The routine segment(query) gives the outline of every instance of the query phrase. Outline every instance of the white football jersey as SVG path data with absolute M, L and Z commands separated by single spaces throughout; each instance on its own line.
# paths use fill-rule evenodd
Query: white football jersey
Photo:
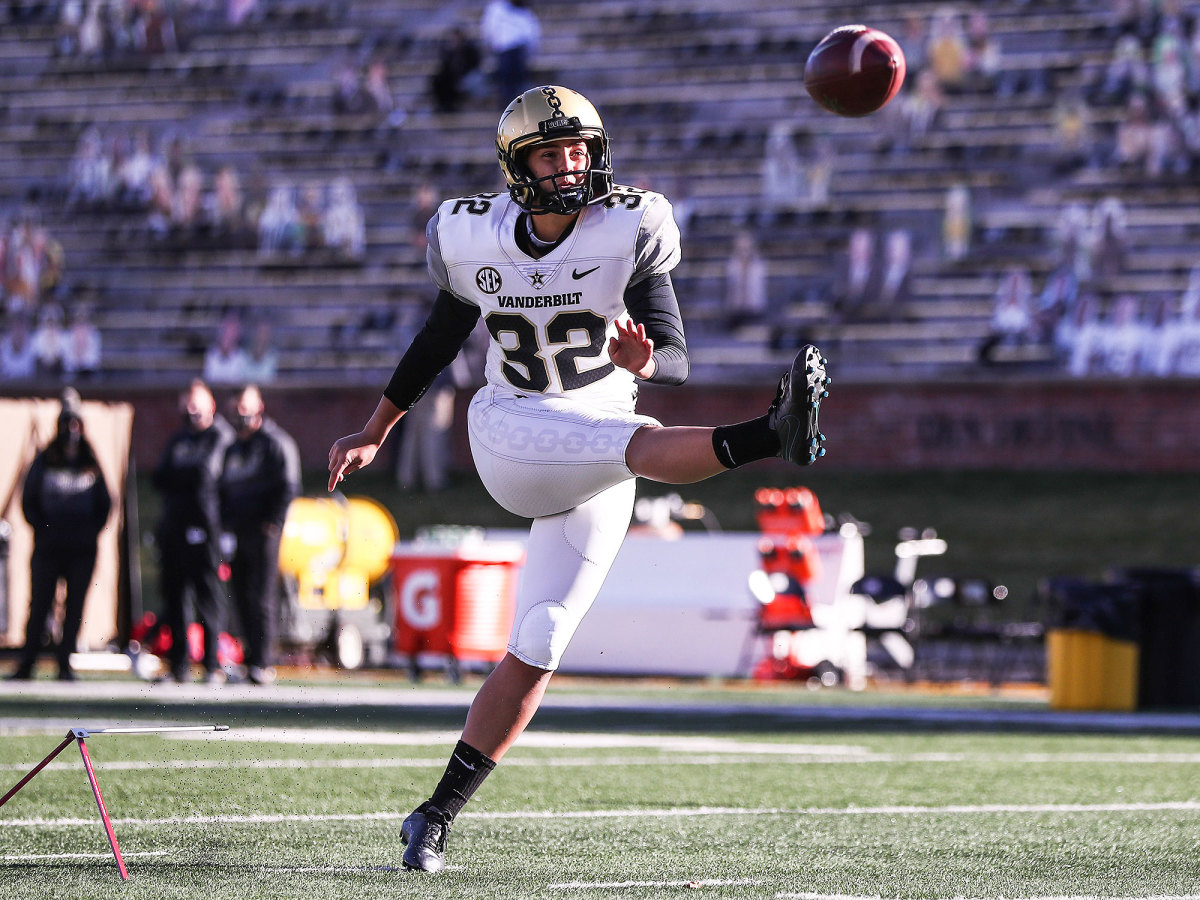
M 428 225 L 427 265 L 435 285 L 478 307 L 491 338 L 484 372 L 489 385 L 515 395 L 565 396 L 599 406 L 631 409 L 636 395 L 633 374 L 611 363 L 607 354 L 607 340 L 616 334 L 615 322 L 627 316 L 623 295 L 628 286 L 650 276 L 671 272 L 680 259 L 680 238 L 668 200 L 659 193 L 618 185 L 606 200 L 585 207 L 570 234 L 547 255 L 535 260 L 521 250 L 514 239 L 522 210 L 506 194 L 486 193 L 444 201 Z

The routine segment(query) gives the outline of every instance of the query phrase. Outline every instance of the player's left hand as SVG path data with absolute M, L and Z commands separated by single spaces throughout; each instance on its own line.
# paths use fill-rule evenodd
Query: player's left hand
M 647 337 L 644 325 L 636 324 L 631 320 L 622 321 L 618 320 L 615 324 L 618 334 L 610 339 L 607 349 L 608 355 L 614 364 L 631 372 L 638 378 L 646 379 L 653 375 L 656 367 L 652 357 L 654 346 L 653 341 Z

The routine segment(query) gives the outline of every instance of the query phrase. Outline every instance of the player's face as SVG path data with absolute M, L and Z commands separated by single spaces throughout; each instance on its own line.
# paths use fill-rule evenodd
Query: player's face
M 590 167 L 590 155 L 586 142 L 572 139 L 564 139 L 537 145 L 530 151 L 526 164 L 535 179 L 547 178 L 562 173 L 562 177 L 555 179 L 554 183 L 560 190 L 580 186 L 586 177 L 583 173 Z

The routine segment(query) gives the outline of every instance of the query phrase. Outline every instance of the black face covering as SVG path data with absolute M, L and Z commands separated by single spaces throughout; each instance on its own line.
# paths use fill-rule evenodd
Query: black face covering
M 198 412 L 194 413 L 185 410 L 182 414 L 183 423 L 187 426 L 198 431 L 203 429 L 203 418 L 202 414 Z
M 252 429 L 255 425 L 258 418 L 256 414 L 245 415 L 243 414 L 235 414 L 233 423 L 237 431 L 244 431 Z

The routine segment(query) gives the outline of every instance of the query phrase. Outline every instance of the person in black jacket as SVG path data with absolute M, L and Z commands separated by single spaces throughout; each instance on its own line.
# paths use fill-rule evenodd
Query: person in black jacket
M 205 382 L 196 378 L 179 400 L 184 426 L 169 439 L 152 479 L 162 498 L 162 515 L 156 534 L 159 551 L 164 625 L 170 628 L 172 640 L 168 658 L 171 679 L 184 684 L 192 680 L 186 632 L 185 597 L 190 591 L 196 615 L 204 634 L 203 664 L 208 683 L 220 683 L 224 676 L 217 657 L 217 643 L 222 624 L 223 589 L 218 576 L 220 527 L 218 497 L 218 483 L 225 450 L 234 438 L 231 426 L 217 414 L 214 396 Z
M 274 681 L 273 646 L 277 618 L 278 564 L 281 534 L 290 501 L 300 493 L 301 481 L 299 454 L 294 439 L 265 414 L 265 406 L 258 386 L 250 385 L 243 387 L 230 401 L 231 419 L 236 430 L 236 440 L 226 449 L 219 487 L 222 527 L 234 538 L 230 585 L 233 600 L 242 624 L 248 680 L 257 685 Z
M 85 599 L 95 566 L 98 537 L 109 517 L 113 502 L 93 449 L 85 435 L 79 393 L 68 387 L 64 392 L 55 438 L 34 458 L 25 478 L 22 496 L 22 510 L 33 531 L 30 608 L 24 646 L 13 679 L 30 679 L 45 634 L 49 615 L 53 610 L 59 579 L 66 581 L 66 594 L 60 641 L 56 649 L 59 680 L 75 680 L 69 661 L 81 626 Z

